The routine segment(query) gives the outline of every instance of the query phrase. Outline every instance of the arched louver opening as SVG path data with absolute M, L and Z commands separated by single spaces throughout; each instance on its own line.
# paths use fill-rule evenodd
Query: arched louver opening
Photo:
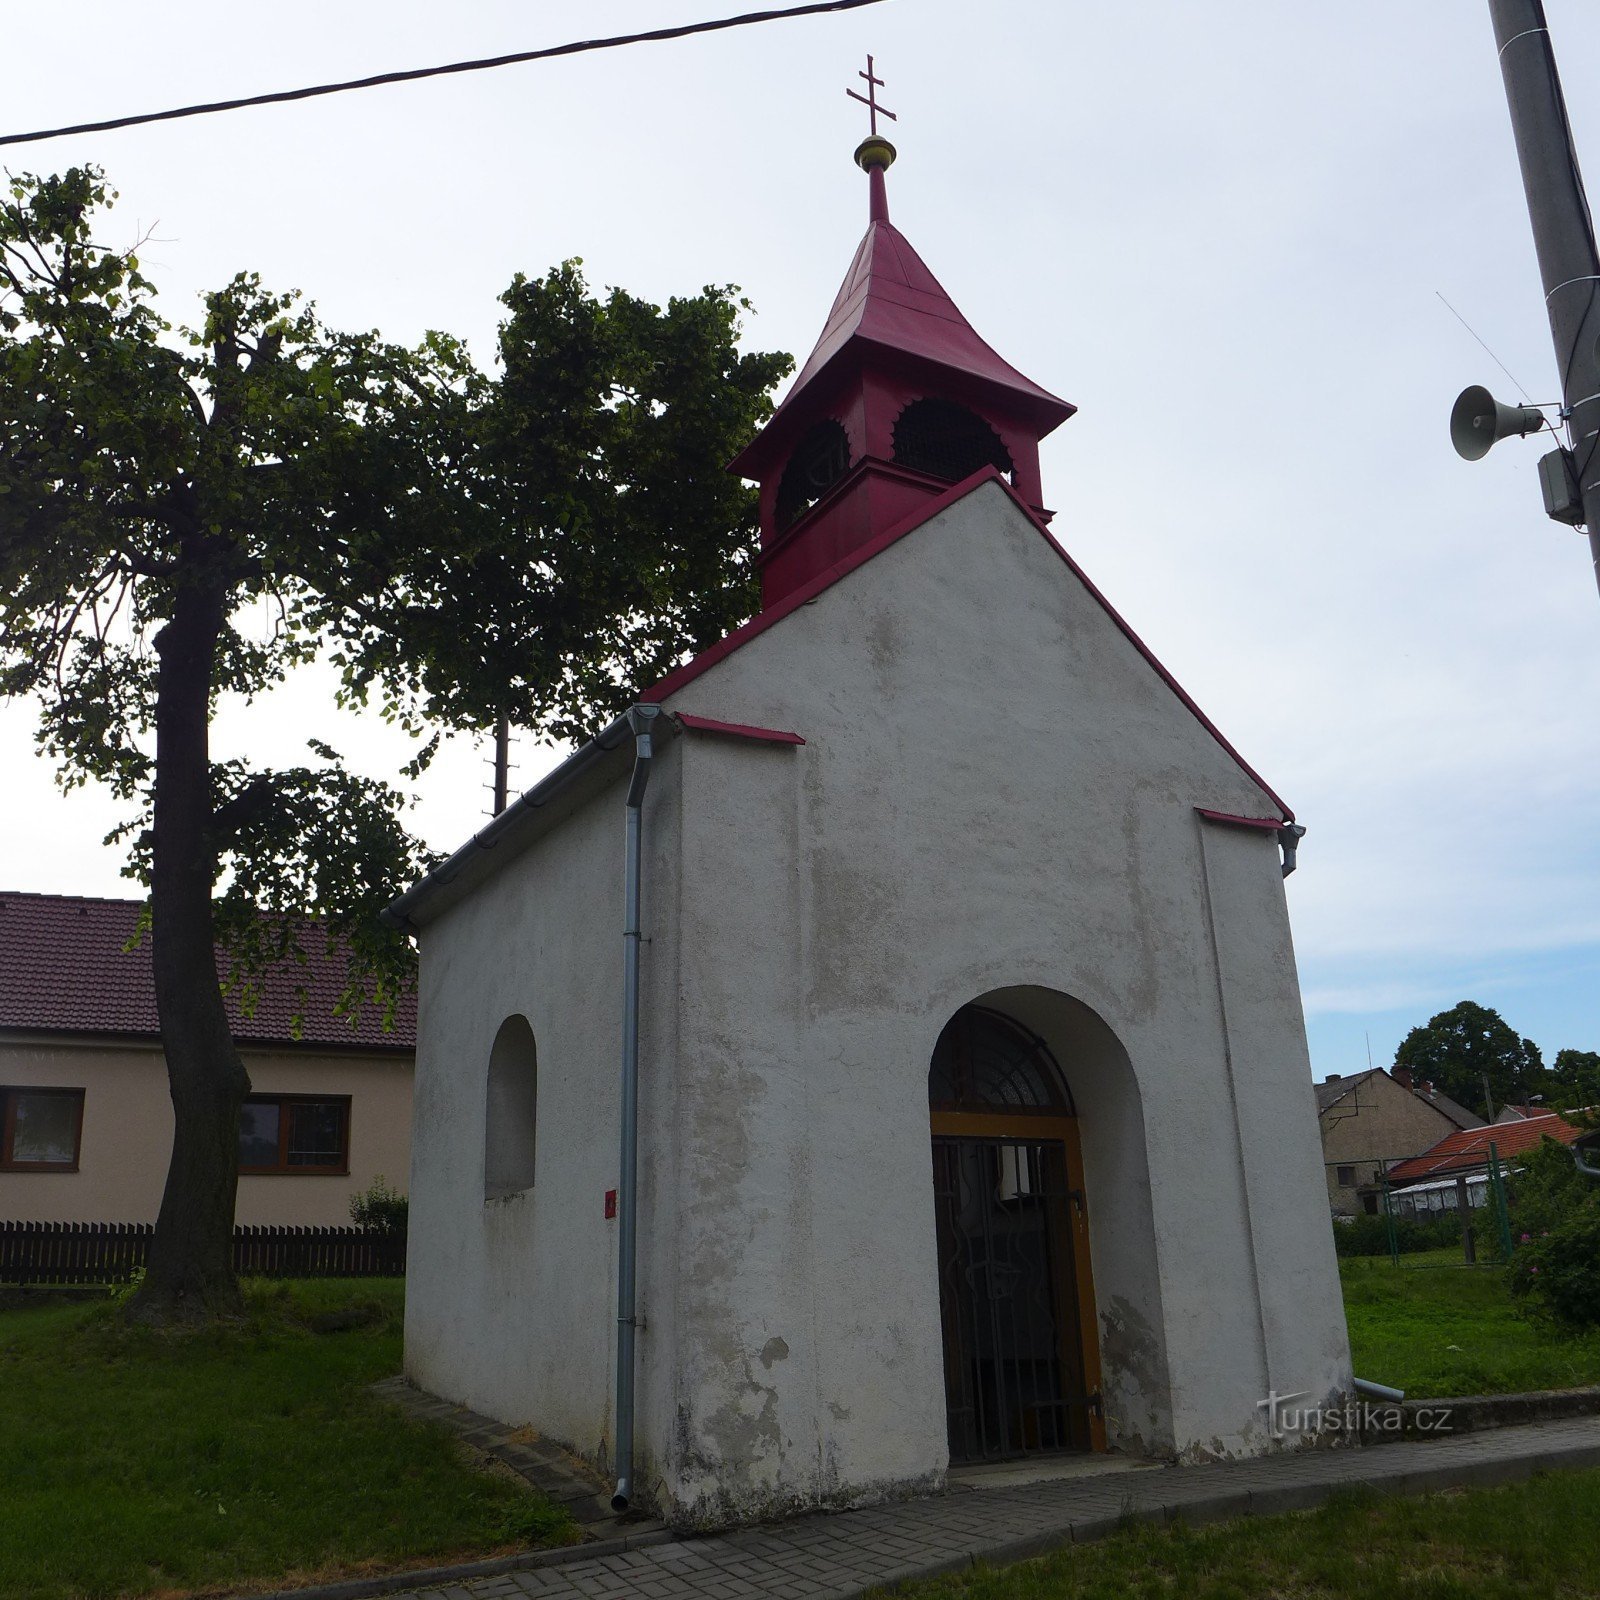
M 1015 467 L 1002 439 L 990 424 L 967 408 L 945 399 L 929 398 L 909 403 L 896 421 L 893 434 L 894 459 L 898 464 L 955 483 L 991 464 L 1010 479 Z
M 936 1110 L 1035 1112 L 1072 1115 L 1075 1111 L 1063 1075 L 1045 1044 L 1005 1015 L 977 1006 L 966 1006 L 945 1027 L 936 1044 L 929 1073 L 929 1105 Z
M 786 466 L 778 488 L 776 507 L 776 526 L 781 531 L 789 526 L 820 499 L 847 471 L 850 463 L 850 446 L 845 429 L 838 421 L 829 420 L 816 425 L 805 434 Z

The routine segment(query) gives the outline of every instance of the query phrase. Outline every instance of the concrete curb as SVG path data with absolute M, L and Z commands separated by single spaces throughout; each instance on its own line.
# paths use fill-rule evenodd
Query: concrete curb
M 676 1537 L 668 1528 L 655 1528 L 631 1535 L 525 1552 L 510 1556 L 446 1566 L 411 1569 L 321 1585 L 273 1591 L 253 1596 L 249 1600 L 361 1600 L 392 1593 L 434 1589 L 516 1572 L 617 1555 L 669 1541 Z
M 1407 1400 L 1397 1405 L 1372 1405 L 1366 1410 L 1367 1425 L 1361 1429 L 1361 1443 L 1369 1446 L 1390 1443 L 1399 1439 L 1448 1438 L 1498 1428 L 1600 1415 L 1600 1386 L 1571 1389 Z

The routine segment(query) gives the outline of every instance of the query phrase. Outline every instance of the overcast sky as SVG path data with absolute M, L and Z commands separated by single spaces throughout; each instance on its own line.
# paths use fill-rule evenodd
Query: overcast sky
M 1437 297 L 1446 296 L 1539 403 L 1559 390 L 1488 16 L 1481 0 L 1344 0 L 1337 6 L 1059 0 L 896 0 L 863 11 L 8 151 L 13 171 L 100 163 L 122 193 L 113 238 L 156 230 L 142 257 L 174 319 L 241 268 L 308 292 L 329 322 L 409 341 L 439 326 L 491 359 L 499 295 L 511 278 L 579 254 L 592 281 L 655 298 L 734 281 L 756 302 L 746 341 L 805 357 L 866 223 L 866 184 L 849 160 L 866 116 L 844 93 L 870 49 L 896 112 L 891 214 L 980 332 L 1028 375 L 1082 408 L 1043 448 L 1055 534 L 1310 830 L 1290 893 L 1316 1075 L 1386 1064 L 1407 1028 L 1464 997 L 1492 1005 L 1546 1050 L 1600 1047 L 1600 612 L 1583 537 L 1542 515 L 1534 442 L 1509 441 L 1472 466 L 1449 450 L 1445 419 L 1467 382 L 1523 398 Z M 268 11 L 213 3 L 5 3 L 8 132 L 730 14 L 728 0 L 556 3 L 280 0 Z M 2 887 L 92 894 L 132 892 L 101 839 L 118 812 L 93 791 L 62 798 L 32 747 L 32 709 L 0 705 Z M 406 748 L 372 722 L 334 716 L 325 677 L 311 671 L 266 703 L 224 709 L 218 752 L 287 764 L 314 730 L 367 770 L 390 776 Z M 1546 0 L 1581 154 L 1600 170 L 1600 6 Z M 461 741 L 431 774 L 413 821 L 433 846 L 452 849 L 484 822 L 483 752 Z M 518 777 L 530 783 L 557 755 L 523 742 Z

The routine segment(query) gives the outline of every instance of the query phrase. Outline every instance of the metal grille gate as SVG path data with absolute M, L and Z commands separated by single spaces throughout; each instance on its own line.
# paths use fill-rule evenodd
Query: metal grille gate
M 933 1148 L 949 1445 L 952 1461 L 989 1460 L 1041 1451 L 1091 1448 L 1090 1411 L 1099 1398 L 1085 1393 L 1069 1208 L 1082 1200 L 1069 1186 L 1065 1146 L 1058 1141 L 1015 1138 L 936 1137 Z

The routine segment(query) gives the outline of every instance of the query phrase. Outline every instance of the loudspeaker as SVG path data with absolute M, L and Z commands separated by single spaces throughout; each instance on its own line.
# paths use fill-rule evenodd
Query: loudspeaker
M 1485 456 L 1496 442 L 1512 435 L 1524 436 L 1537 431 L 1543 426 L 1543 416 L 1538 408 L 1529 406 L 1508 406 L 1498 402 L 1485 387 L 1474 385 L 1462 391 L 1453 407 L 1450 420 L 1450 437 L 1456 452 L 1465 460 L 1478 460 Z

